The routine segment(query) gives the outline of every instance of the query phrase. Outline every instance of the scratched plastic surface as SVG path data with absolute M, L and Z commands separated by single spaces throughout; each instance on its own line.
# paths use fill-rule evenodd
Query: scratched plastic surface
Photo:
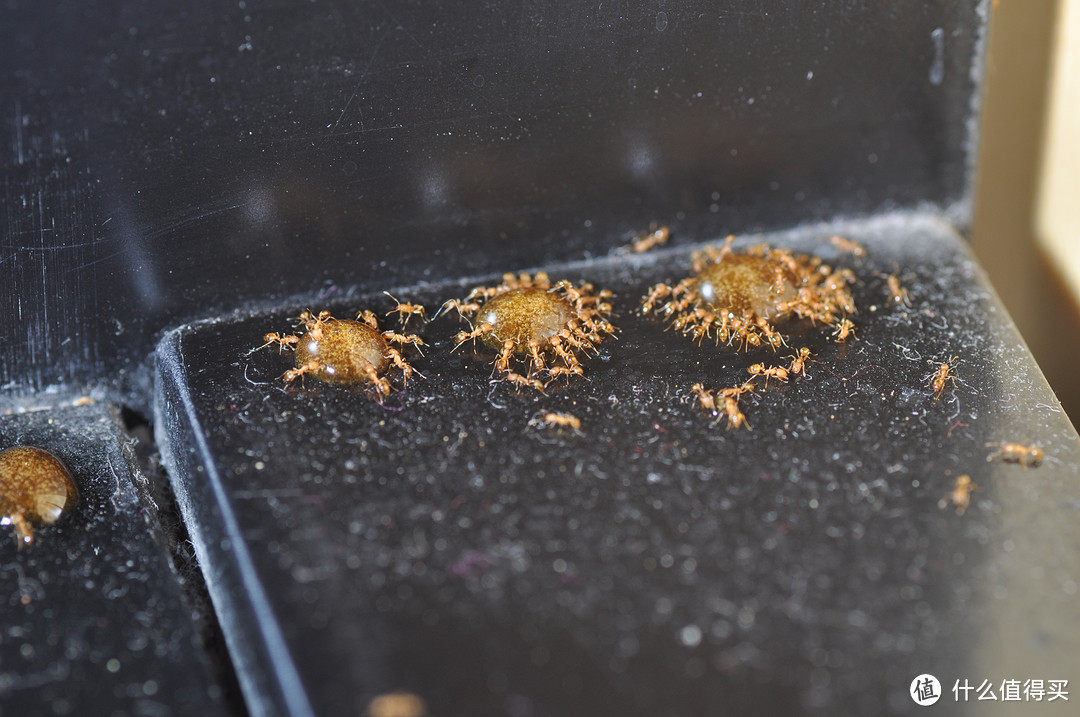
M 491 366 L 461 349 L 451 355 L 458 324 L 447 316 L 421 330 L 430 347 L 413 365 L 426 376 L 379 405 L 361 391 L 310 382 L 286 386 L 279 380 L 290 356 L 249 350 L 305 307 L 343 314 L 391 307 L 375 288 L 427 306 L 462 297 L 474 281 L 424 287 L 372 287 L 356 296 L 343 288 L 262 313 L 181 326 L 158 349 L 157 435 L 207 576 L 252 711 L 261 714 L 357 714 L 375 694 L 403 688 L 424 696 L 435 715 L 903 714 L 917 709 L 906 690 L 915 674 L 931 672 L 949 689 L 955 679 L 1077 677 L 1080 642 L 1075 617 L 1077 582 L 1080 581 L 1080 465 L 1076 434 L 959 237 L 943 221 L 919 215 L 890 215 L 864 224 L 815 226 L 769 237 L 743 238 L 738 246 L 764 239 L 853 267 L 858 283 L 858 338 L 844 346 L 811 328 L 790 338 L 817 353 L 806 377 L 770 387 L 743 401 L 751 430 L 729 431 L 714 423 L 692 401 L 689 386 L 700 381 L 717 388 L 742 382 L 751 363 L 771 360 L 771 352 L 740 354 L 698 346 L 635 313 L 638 299 L 656 281 L 676 281 L 687 273 L 690 247 L 687 244 L 640 256 L 619 255 L 566 267 L 542 266 L 556 279 L 588 280 L 617 292 L 619 340 L 607 342 L 587 366 L 587 380 L 549 387 L 546 396 L 490 383 Z M 1040 443 L 1048 458 L 1039 469 L 987 462 L 988 442 Z M 979 487 L 966 514 L 939 508 L 955 478 L 969 473 Z M 960 356 L 957 382 L 935 401 L 926 379 L 931 363 Z M 552 431 L 530 425 L 531 419 L 551 409 L 573 413 L 583 421 L 580 434 Z M 910 291 L 910 309 L 889 306 L 883 274 L 896 272 Z M 870 256 L 862 261 L 840 253 L 825 240 L 835 231 L 864 243 Z M 935 713 L 964 712 L 947 694 Z M 1064 714 L 1058 702 L 1038 714 Z
M 673 0 L 667 3 L 546 0 L 486 3 L 204 0 L 195 8 L 168 0 L 5 1 L 0 12 L 0 283 L 0 308 L 19 320 L 0 321 L 0 393 L 27 394 L 52 384 L 104 384 L 127 391 L 124 401 L 148 412 L 146 359 L 164 328 L 331 282 L 357 284 L 390 279 L 399 285 L 498 270 L 508 252 L 517 266 L 565 261 L 603 253 L 658 218 L 685 235 L 708 236 L 932 203 L 944 209 L 968 198 L 980 39 L 988 0 L 908 3 L 903 10 L 867 0 Z
M 154 538 L 134 483 L 136 479 L 122 445 L 118 419 L 101 405 L 58 409 L 0 417 L 0 446 L 27 444 L 45 448 L 66 462 L 80 491 L 80 501 L 58 524 L 38 529 L 35 547 L 19 552 L 7 527 L 0 534 L 0 715 L 225 715 L 219 689 L 212 677 L 166 551 Z

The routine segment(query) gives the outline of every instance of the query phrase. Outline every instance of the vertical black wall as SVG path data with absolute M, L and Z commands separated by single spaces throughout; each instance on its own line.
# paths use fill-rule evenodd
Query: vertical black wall
M 140 366 L 160 331 L 180 321 L 256 301 L 350 284 L 374 288 L 601 254 L 654 221 L 670 224 L 682 240 L 921 205 L 949 206 L 968 200 L 969 140 L 984 3 L 759 0 L 626 2 L 373 3 L 221 0 L 202 3 L 8 0 L 0 10 L 0 317 L 0 390 L 12 396 L 55 384 L 126 384 L 125 375 Z

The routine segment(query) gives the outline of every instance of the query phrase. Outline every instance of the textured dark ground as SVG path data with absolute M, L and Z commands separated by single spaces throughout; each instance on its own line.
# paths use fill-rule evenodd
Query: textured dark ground
M 95 405 L 0 416 L 0 445 L 43 446 L 66 463 L 82 495 L 72 511 L 54 526 L 38 529 L 35 547 L 20 552 L 5 530 L 0 548 L 0 715 L 111 715 L 226 714 L 219 684 L 198 640 L 190 608 L 185 601 L 158 522 L 157 506 L 150 501 L 117 413 L 105 406 Z
M 1065 677 L 1077 675 L 1076 582 L 1080 575 L 1076 531 L 1047 536 L 1040 526 L 1073 526 L 1079 502 L 1077 436 L 961 241 L 945 223 L 916 215 L 899 215 L 860 225 L 803 229 L 765 238 L 852 267 L 857 275 L 858 339 L 842 346 L 817 329 L 792 327 L 791 343 L 817 353 L 806 377 L 759 392 L 742 403 L 752 430 L 727 431 L 695 407 L 689 389 L 697 380 L 717 388 L 744 381 L 747 366 L 772 357 L 698 346 L 635 313 L 639 296 L 655 281 L 676 281 L 689 271 L 688 247 L 546 268 L 557 279 L 587 280 L 615 291 L 621 334 L 588 363 L 587 380 L 552 385 L 544 396 L 489 381 L 490 366 L 464 349 L 451 354 L 457 322 L 444 316 L 421 330 L 430 347 L 412 363 L 425 375 L 379 405 L 364 390 L 278 381 L 290 358 L 271 349 L 250 353 L 267 331 L 283 331 L 304 307 L 345 316 L 364 308 L 388 311 L 390 300 L 336 289 L 266 313 L 223 318 L 179 328 L 159 346 L 158 438 L 253 711 L 356 715 L 374 694 L 404 688 L 423 695 L 435 715 L 509 715 L 868 714 L 903 713 L 917 708 L 905 692 L 916 673 L 932 672 L 950 689 L 955 679 L 1010 678 L 1000 670 L 1050 663 Z M 1049 456 L 1037 470 L 987 462 L 988 442 L 1038 442 Z M 479 281 L 394 289 L 397 298 L 435 306 Z M 980 486 L 965 516 L 937 507 L 961 472 Z M 959 354 L 958 381 L 936 401 L 925 380 L 935 365 Z M 530 421 L 551 410 L 571 412 L 583 421 L 580 433 L 536 428 Z M 840 254 L 825 239 L 838 229 L 867 245 L 865 261 Z M 909 309 L 889 306 L 883 274 L 897 272 L 912 295 Z M 951 694 L 934 709 L 949 711 Z

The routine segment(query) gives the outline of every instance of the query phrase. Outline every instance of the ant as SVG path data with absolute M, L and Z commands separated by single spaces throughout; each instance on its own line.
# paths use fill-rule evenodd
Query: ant
M 791 356 L 792 361 L 788 370 L 793 374 L 801 374 L 806 375 L 805 370 L 805 362 L 813 355 L 809 348 L 803 347 L 798 350 L 797 353 Z
M 933 391 L 935 400 L 940 400 L 945 392 L 948 382 L 953 382 L 955 385 L 955 372 L 954 368 L 951 364 L 955 363 L 960 357 L 955 355 L 950 361 L 940 363 L 936 370 L 925 378 L 930 384 Z M 928 359 L 928 363 L 934 364 L 937 362 Z
M 426 310 L 424 306 L 417 304 L 400 302 L 392 295 L 387 291 L 383 291 L 385 295 L 395 302 L 396 307 L 387 313 L 386 316 L 396 313 L 399 314 L 400 324 L 405 325 L 413 315 L 419 315 L 422 321 L 427 321 Z
M 546 425 L 552 427 L 564 427 L 569 428 L 576 432 L 580 431 L 582 423 L 579 418 L 569 413 L 548 412 L 541 417 L 533 419 L 530 423 L 535 426 Z
M 644 237 L 634 242 L 631 247 L 631 251 L 635 253 L 643 253 L 648 251 L 667 242 L 670 236 L 670 231 L 668 227 L 662 226 Z
M 766 368 L 763 362 L 753 365 L 748 368 L 748 372 L 755 377 L 764 377 L 766 380 L 766 388 L 768 383 L 768 379 L 772 377 L 784 382 L 788 381 L 789 375 L 788 369 L 778 366 L 770 367 Z
M 842 318 L 833 334 L 836 343 L 844 343 L 849 337 L 853 337 L 856 328 L 853 322 L 846 318 Z
M 865 249 L 860 243 L 838 236 L 832 236 L 829 240 L 830 243 L 842 250 L 850 253 L 858 258 L 864 258 L 868 255 Z
M 715 416 L 718 412 L 715 400 L 715 396 L 712 392 L 705 389 L 702 383 L 694 383 L 690 390 L 697 396 L 699 404 L 704 410 L 708 411 Z
M 738 429 L 744 426 L 749 430 L 751 429 L 739 407 L 738 399 L 734 397 L 725 397 L 724 402 L 724 411 L 728 419 L 728 429 Z
M 1016 463 L 1028 467 L 1037 467 L 1045 458 L 1045 453 L 1038 445 L 1025 445 L 1012 442 L 1008 442 L 1000 445 L 998 450 L 987 457 L 988 462 L 998 459 L 1004 462 Z M 993 442 L 986 445 L 993 446 Z
M 965 474 L 957 477 L 951 495 L 944 498 L 939 502 L 939 508 L 945 508 L 951 500 L 952 504 L 956 507 L 956 515 L 963 515 L 970 504 L 971 496 L 972 492 L 979 489 L 973 482 L 970 476 Z
M 900 278 L 894 274 L 886 276 L 886 281 L 890 294 L 891 300 L 896 304 L 900 304 L 910 308 L 909 291 L 901 285 Z

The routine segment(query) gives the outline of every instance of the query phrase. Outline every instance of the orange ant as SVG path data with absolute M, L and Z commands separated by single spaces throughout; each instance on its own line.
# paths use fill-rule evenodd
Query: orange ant
M 748 372 L 755 377 L 765 377 L 767 388 L 769 378 L 776 378 L 781 381 L 788 382 L 789 374 L 787 369 L 779 366 L 769 367 L 767 369 L 763 363 L 753 365 L 748 368 Z
M 320 341 L 323 337 L 322 327 L 332 319 L 331 312 L 327 310 L 320 311 L 317 316 L 309 310 L 303 310 L 297 318 L 294 326 L 304 325 L 310 338 L 315 341 Z M 285 349 L 295 349 L 302 337 L 295 335 L 289 335 L 272 332 L 264 335 L 263 339 L 266 343 L 254 350 L 259 350 L 275 343 L 279 344 L 279 353 Z
M 582 423 L 579 418 L 569 413 L 547 412 L 541 417 L 535 418 L 529 422 L 531 425 L 538 426 L 545 425 L 551 427 L 564 427 L 569 428 L 576 432 L 580 431 Z
M 972 492 L 978 490 L 978 487 L 974 484 L 969 476 L 965 474 L 957 477 L 951 494 L 942 499 L 939 503 L 939 508 L 944 509 L 951 502 L 956 508 L 956 515 L 963 515 L 970 504 L 971 496 Z
M 417 351 L 422 355 L 424 353 L 418 348 L 426 343 L 418 336 L 414 334 L 406 335 L 401 334 L 391 331 L 387 331 L 383 333 L 385 340 L 401 344 L 409 344 L 417 347 Z
M 505 373 L 503 379 L 508 381 L 520 387 L 528 387 L 543 393 L 546 386 L 543 382 L 533 378 L 529 378 L 515 372 Z
M 856 329 L 855 325 L 849 319 L 845 318 L 840 320 L 839 324 L 833 334 L 837 343 L 844 343 L 849 337 L 853 337 Z
M 752 379 L 751 379 L 738 386 L 721 389 L 717 394 L 724 398 L 736 398 L 745 393 L 753 393 L 757 388 Z
M 830 243 L 842 250 L 850 253 L 858 258 L 864 258 L 868 255 L 865 249 L 860 243 L 838 236 L 832 236 L 829 240 Z
M 734 397 L 726 397 L 724 400 L 724 412 L 728 419 L 728 429 L 738 429 L 745 426 L 749 431 L 751 429 L 739 407 L 738 399 Z
M 1011 442 L 1000 444 L 999 450 L 987 456 L 987 462 L 998 459 L 1004 462 L 1015 463 L 1028 467 L 1037 467 L 1045 458 L 1045 453 L 1038 445 L 1027 445 Z M 993 442 L 986 445 L 993 446 Z
M 572 366 L 552 366 L 546 369 L 551 378 L 556 378 L 560 376 L 573 376 L 584 377 L 584 369 L 580 364 Z
M 846 252 L 861 259 L 866 259 L 866 250 L 862 244 L 843 238 L 843 236 L 829 236 L 828 243 L 838 248 L 842 252 Z
M 935 371 L 926 377 L 926 380 L 930 382 L 934 394 L 935 400 L 940 400 L 946 389 L 948 382 L 955 382 L 955 372 L 952 363 L 956 362 L 960 357 L 955 356 L 947 362 L 942 362 Z M 928 363 L 934 364 L 937 362 L 928 359 Z
M 417 304 L 400 302 L 392 295 L 387 291 L 383 291 L 385 295 L 395 302 L 396 307 L 386 314 L 387 317 L 395 313 L 399 314 L 400 324 L 405 325 L 413 315 L 419 315 L 422 321 L 427 321 L 426 310 L 424 306 Z
M 294 326 L 298 326 L 303 325 L 312 339 L 319 341 L 323 338 L 322 328 L 326 323 L 332 319 L 331 312 L 327 310 L 320 311 L 316 317 L 310 310 L 304 310 L 299 316 Z M 363 317 L 366 323 L 372 323 L 365 314 Z M 358 314 L 357 320 L 361 318 Z M 365 312 L 372 315 L 371 312 Z
M 797 353 L 791 356 L 792 362 L 788 370 L 793 374 L 801 374 L 805 375 L 805 362 L 813 355 L 809 348 L 803 347 L 798 350 Z
M 894 274 L 886 276 L 886 281 L 890 294 L 891 301 L 896 304 L 901 304 L 910 308 L 909 291 L 901 285 L 900 278 Z
M 284 335 L 274 332 L 265 334 L 263 338 L 265 342 L 259 349 L 269 346 L 275 343 L 279 343 L 279 353 L 286 348 L 295 348 L 301 337 L 294 335 Z
M 643 253 L 648 251 L 667 242 L 670 236 L 670 231 L 668 227 L 662 226 L 644 237 L 634 242 L 631 247 L 631 251 L 635 253 Z
M 720 412 L 717 402 L 718 397 L 723 400 L 723 411 L 728 420 L 728 429 L 737 429 L 744 426 L 750 428 L 743 413 L 739 408 L 739 397 L 745 393 L 751 393 L 757 389 L 752 379 L 739 386 L 724 388 L 714 393 L 704 387 L 703 383 L 696 383 L 690 388 L 697 398 L 700 407 L 714 416 L 718 416 Z
M 714 394 L 703 387 L 703 383 L 694 383 L 690 390 L 696 395 L 701 407 L 715 416 L 718 412 Z
M 456 343 L 455 350 L 471 340 L 486 335 L 493 335 L 494 330 L 492 325 L 487 322 L 482 322 L 471 332 L 461 331 L 456 334 L 455 341 Z

